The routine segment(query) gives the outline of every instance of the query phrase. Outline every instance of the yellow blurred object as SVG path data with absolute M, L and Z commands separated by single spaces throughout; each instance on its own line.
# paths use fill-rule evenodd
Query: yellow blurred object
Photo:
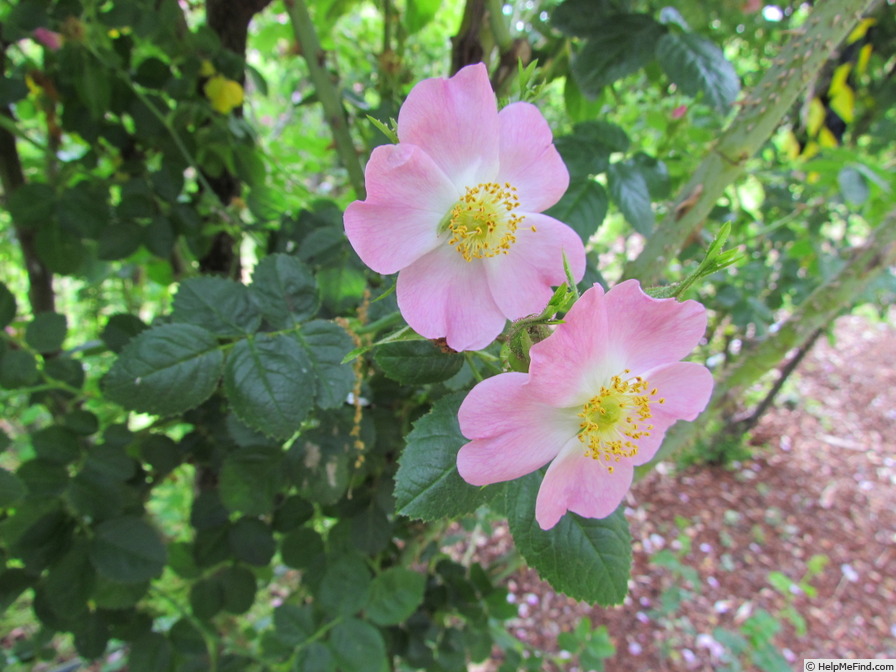
M 810 101 L 806 125 L 807 130 L 810 137 L 816 136 L 824 123 L 826 112 L 823 104 L 819 98 L 815 97 Z
M 829 100 L 829 107 L 847 124 L 853 122 L 855 114 L 855 93 L 851 87 L 844 85 Z
M 828 88 L 828 94 L 832 96 L 836 95 L 842 88 L 848 86 L 847 80 L 852 69 L 852 63 L 843 63 L 836 68 L 832 76 L 831 82 Z
M 830 129 L 824 126 L 821 130 L 818 136 L 818 142 L 821 148 L 830 148 L 837 147 L 839 143 L 836 137 Z
M 796 136 L 792 130 L 788 130 L 784 138 L 783 145 L 784 152 L 789 159 L 794 160 L 800 156 L 801 148 Z
M 819 154 L 821 148 L 818 143 L 814 141 L 809 141 L 806 145 L 803 152 L 802 157 L 804 160 L 808 160 Z
M 204 85 L 204 92 L 215 110 L 223 114 L 229 114 L 233 109 L 242 105 L 244 98 L 244 92 L 242 87 L 238 82 L 226 78 L 220 75 L 215 75 Z
M 818 182 L 821 176 L 821 174 L 817 171 L 813 171 L 808 174 L 806 180 L 808 184 L 814 184 Z
M 37 95 L 42 91 L 41 87 L 33 78 L 29 73 L 25 77 L 25 82 L 28 89 L 31 95 Z
M 856 69 L 856 73 L 863 76 L 867 71 L 868 66 L 871 54 L 873 50 L 873 45 L 869 43 L 862 46 L 857 60 Z
M 846 44 L 851 44 L 863 38 L 870 27 L 876 24 L 877 20 L 874 18 L 865 18 L 860 21 L 858 25 L 849 35 L 846 40 Z

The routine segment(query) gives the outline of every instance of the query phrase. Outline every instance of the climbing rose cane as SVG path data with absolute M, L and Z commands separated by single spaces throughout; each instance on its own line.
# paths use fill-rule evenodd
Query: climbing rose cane
M 531 348 L 530 373 L 503 373 L 479 383 L 470 392 L 459 409 L 460 430 L 471 442 L 462 447 L 456 460 L 461 476 L 472 485 L 485 485 L 521 477 L 550 463 L 537 497 L 535 516 L 542 529 L 551 529 L 568 510 L 590 518 L 605 518 L 619 506 L 632 481 L 634 467 L 652 460 L 668 428 L 678 419 L 693 420 L 708 403 L 712 387 L 712 376 L 703 365 L 679 361 L 697 345 L 706 327 L 705 308 L 695 301 L 657 300 L 643 293 L 637 281 L 629 279 L 605 293 L 598 284 L 586 291 L 551 335 Z
M 566 225 L 541 212 L 558 201 L 568 186 L 569 175 L 552 141 L 551 131 L 538 109 L 529 103 L 515 102 L 498 111 L 485 66 L 478 63 L 464 68 L 450 79 L 434 78 L 421 81 L 413 88 L 400 111 L 397 124 L 399 144 L 376 147 L 366 167 L 367 200 L 353 202 L 344 213 L 345 230 L 353 247 L 367 266 L 382 274 L 398 272 L 397 297 L 399 308 L 410 327 L 427 338 L 444 338 L 453 350 L 482 349 L 501 333 L 507 319 L 517 319 L 543 310 L 552 295 L 551 287 L 564 283 L 563 253 L 577 282 L 584 274 L 584 247 L 578 235 Z

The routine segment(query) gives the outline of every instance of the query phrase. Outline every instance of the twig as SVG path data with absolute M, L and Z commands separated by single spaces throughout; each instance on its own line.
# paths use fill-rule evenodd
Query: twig
M 324 111 L 326 121 L 330 127 L 337 151 L 347 171 L 351 185 L 359 198 L 365 198 L 364 174 L 348 128 L 345 112 L 342 105 L 340 94 L 325 67 L 325 56 L 304 0 L 287 0 L 286 4 L 295 35 L 308 66 L 310 77 Z

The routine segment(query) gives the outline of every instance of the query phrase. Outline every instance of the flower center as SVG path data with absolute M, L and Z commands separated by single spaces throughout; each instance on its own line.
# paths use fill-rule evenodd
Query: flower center
M 650 388 L 649 382 L 639 376 L 625 380 L 620 376 L 613 376 L 608 387 L 602 386 L 598 394 L 585 403 L 578 415 L 582 420 L 578 437 L 586 448 L 586 455 L 603 463 L 611 474 L 615 468 L 610 463 L 633 457 L 638 453 L 637 441 L 650 435 L 655 426 L 646 423 L 652 416 L 651 403 L 663 404 L 666 399 L 656 398 L 659 390 Z M 625 369 L 623 376 L 631 372 Z
M 452 208 L 446 216 L 440 228 L 450 230 L 451 236 L 448 243 L 456 248 L 466 261 L 509 253 L 510 248 L 516 241 L 515 233 L 525 217 L 515 212 L 519 205 L 517 189 L 509 183 L 500 184 L 489 182 L 466 188 L 466 193 Z

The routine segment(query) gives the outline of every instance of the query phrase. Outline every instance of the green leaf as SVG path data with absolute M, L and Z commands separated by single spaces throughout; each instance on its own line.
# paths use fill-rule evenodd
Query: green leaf
M 281 556 L 285 565 L 297 569 L 304 569 L 309 567 L 314 559 L 324 551 L 323 541 L 318 533 L 310 528 L 302 527 L 291 532 L 284 537 L 281 542 Z
M 191 669 L 209 669 L 207 644 L 202 632 L 188 618 L 181 618 L 171 626 L 168 635 L 176 653 L 187 658 L 193 659 L 190 665 L 182 665 Z
M 584 37 L 603 34 L 612 15 L 625 11 L 630 3 L 626 0 L 565 0 L 551 12 L 550 21 L 553 26 L 567 35 L 575 37 Z
M 28 386 L 36 383 L 39 377 L 36 360 L 31 353 L 23 350 L 10 350 L 0 355 L 0 387 L 7 389 L 15 389 Z
M 0 509 L 11 507 L 23 498 L 26 494 L 26 490 L 25 486 L 19 478 L 14 474 L 0 467 Z
M 149 252 L 158 257 L 166 259 L 171 255 L 175 241 L 176 235 L 171 220 L 167 217 L 163 215 L 155 215 L 144 228 L 143 233 L 143 243 Z
M 49 570 L 44 583 L 48 603 L 55 612 L 62 616 L 84 612 L 87 610 L 87 603 L 95 585 L 96 573 L 90 563 L 85 541 L 79 538 L 69 551 Z
M 276 550 L 276 543 L 270 527 L 258 519 L 243 517 L 237 521 L 230 529 L 228 533 L 228 541 L 234 557 L 248 564 L 260 567 L 267 566 L 272 558 Z
M 110 77 L 102 65 L 89 55 L 78 59 L 80 66 L 75 69 L 75 88 L 81 101 L 88 110 L 93 119 L 102 119 L 103 115 L 108 111 L 111 97 Z
M 308 605 L 299 606 L 292 604 L 283 604 L 274 609 L 273 618 L 276 635 L 283 643 L 291 647 L 297 646 L 311 637 L 315 630 L 312 614 L 312 607 Z
M 269 436 L 286 439 L 296 432 L 312 407 L 314 395 L 313 365 L 306 351 L 292 335 L 269 336 L 261 334 L 237 343 L 229 355 L 226 363 L 224 377 L 225 389 L 233 410 L 245 424 Z
M 224 594 L 222 585 L 214 578 L 205 578 L 194 583 L 191 588 L 189 598 L 191 611 L 199 620 L 209 620 L 219 612 L 224 606 Z
M 441 5 L 441 0 L 408 0 L 405 18 L 405 24 L 408 36 L 414 34 L 430 23 L 435 16 L 437 11 Z
M 36 315 L 26 328 L 25 339 L 29 346 L 40 353 L 52 353 L 60 350 L 66 335 L 67 323 L 65 315 L 53 312 L 44 312 Z
M 77 437 L 74 433 L 60 426 L 51 426 L 34 432 L 31 437 L 32 445 L 38 457 L 49 462 L 65 464 L 75 461 L 80 456 L 81 447 Z
M 29 498 L 39 498 L 52 497 L 61 493 L 69 483 L 69 476 L 68 471 L 64 465 L 50 462 L 40 459 L 34 459 L 22 463 L 17 470 L 17 475 L 28 491 Z
M 276 329 L 285 329 L 311 317 L 317 312 L 320 302 L 314 278 L 307 266 L 294 256 L 283 254 L 274 254 L 263 259 L 255 268 L 249 290 L 253 300 L 269 324 Z
M 337 672 L 335 656 L 327 646 L 320 642 L 313 642 L 299 651 L 293 671 L 297 672 Z
M 140 245 L 143 234 L 143 228 L 135 222 L 129 221 L 121 221 L 107 227 L 99 239 L 97 247 L 97 256 L 100 260 L 107 261 L 122 260 L 136 252 Z
M 654 200 L 667 198 L 669 195 L 669 177 L 668 170 L 664 162 L 648 155 L 642 152 L 638 152 L 630 159 L 630 163 L 637 168 L 643 177 L 647 185 L 650 196 Z
M 424 575 L 402 567 L 394 567 L 386 570 L 375 577 L 370 589 L 370 597 L 364 614 L 374 623 L 381 626 L 396 625 L 408 619 L 423 602 L 426 579 Z
M 30 182 L 19 187 L 8 194 L 7 208 L 15 225 L 24 228 L 39 229 L 44 227 L 54 216 L 56 197 L 54 190 L 48 184 L 37 182 Z
M 274 515 L 272 522 L 273 529 L 279 532 L 288 532 L 311 519 L 314 514 L 314 508 L 308 501 L 296 495 L 292 495 L 283 500 L 279 503 Z
M 227 456 L 221 468 L 219 488 L 221 501 L 230 511 L 239 511 L 246 515 L 265 515 L 273 509 L 275 497 L 283 481 L 283 452 L 277 447 L 251 447 L 239 450 Z
M 92 598 L 98 608 L 120 610 L 135 606 L 146 594 L 150 585 L 148 581 L 137 583 L 122 583 L 113 581 L 98 575 Z
M 606 519 L 586 519 L 572 513 L 565 514 L 556 526 L 547 531 L 542 530 L 534 518 L 536 497 L 542 480 L 542 472 L 537 472 L 509 483 L 506 489 L 506 512 L 511 532 L 517 547 L 528 565 L 536 569 L 541 577 L 549 582 L 553 588 L 579 600 L 583 600 L 605 606 L 621 603 L 626 594 L 631 564 L 631 541 L 622 505 Z
M 436 402 L 429 413 L 415 422 L 413 429 L 407 436 L 407 444 L 400 458 L 395 487 L 396 511 L 405 516 L 427 520 L 433 520 L 444 517 L 457 517 L 474 511 L 493 497 L 498 490 L 494 488 L 477 488 L 466 483 L 457 472 L 456 463 L 457 451 L 468 441 L 460 432 L 457 413 L 464 395 L 456 392 L 443 398 Z
M 651 199 L 647 181 L 639 168 L 630 161 L 612 163 L 608 172 L 608 184 L 611 196 L 627 220 L 634 228 L 638 232 L 645 236 L 650 234 L 654 228 L 655 218 L 651 203 Z
M 11 606 L 22 593 L 31 586 L 35 578 L 29 575 L 24 569 L 16 568 L 8 568 L 0 572 L 0 612 L 5 613 L 8 607 Z
M 631 141 L 623 128 L 611 122 L 600 120 L 592 120 L 575 124 L 574 133 L 571 137 L 596 149 L 607 154 L 615 152 L 626 152 L 629 148 Z
M 147 325 L 135 315 L 129 314 L 115 314 L 110 317 L 106 325 L 100 335 L 101 340 L 112 351 L 119 354 L 129 342 L 137 335 L 148 329 Z
M 28 96 L 29 90 L 25 81 L 21 76 L 17 77 L 7 76 L 0 83 L 0 105 L 6 107 Z
M 51 271 L 64 275 L 71 275 L 77 273 L 89 255 L 85 246 L 79 234 L 63 229 L 56 221 L 50 221 L 39 229 L 35 239 L 35 247 L 38 255 Z
M 603 146 L 589 141 L 577 135 L 569 135 L 556 138 L 554 143 L 564 162 L 569 172 L 571 182 L 582 182 L 587 180 L 590 176 L 605 172 L 609 164 L 610 152 Z
M 126 346 L 106 377 L 104 383 L 108 398 L 128 409 L 160 415 L 170 415 L 183 412 L 199 405 L 214 392 L 223 371 L 223 356 L 213 335 L 200 327 L 186 324 L 169 324 L 150 329 L 138 335 Z
M 330 634 L 330 645 L 336 656 L 338 663 L 338 669 L 342 672 L 385 672 L 388 668 L 385 643 L 379 630 L 373 626 L 357 619 L 349 618 L 335 625 Z
M 66 514 L 59 510 L 52 510 L 34 520 L 25 513 L 26 527 L 15 539 L 12 545 L 13 555 L 18 556 L 30 573 L 38 573 L 44 568 L 61 558 L 70 547 L 74 529 L 74 523 Z M 28 464 L 36 464 L 35 460 Z M 23 515 L 20 511 L 19 516 Z
M 454 376 L 463 366 L 464 356 L 458 353 L 446 353 L 430 341 L 409 341 L 407 342 L 389 343 L 378 348 L 375 355 L 375 360 L 387 376 L 403 384 L 412 385 L 441 382 Z
M 317 593 L 317 604 L 328 614 L 334 617 L 343 616 L 350 616 L 360 611 L 367 602 L 371 581 L 370 571 L 363 559 L 354 555 L 343 555 L 328 563 Z
M 83 619 L 79 620 L 73 629 L 75 647 L 81 657 L 88 659 L 95 659 L 100 657 L 105 650 L 109 639 L 109 624 L 103 614 L 93 611 L 87 611 Z
M 657 42 L 667 29 L 646 14 L 621 14 L 610 17 L 588 34 L 590 38 L 575 57 L 572 63 L 572 73 L 584 94 L 596 95 L 606 86 L 641 69 L 654 59 Z
M 170 642 L 164 635 L 154 632 L 148 632 L 131 643 L 128 659 L 128 672 L 168 672 L 171 668 L 173 656 L 173 649 Z
M 307 349 L 313 366 L 316 389 L 316 405 L 324 409 L 336 408 L 344 404 L 355 383 L 355 376 L 351 365 L 342 363 L 345 356 L 352 349 L 353 341 L 343 328 L 334 323 L 322 320 L 315 320 L 304 325 L 298 336 Z
M 248 611 L 254 602 L 257 589 L 257 581 L 255 575 L 248 569 L 238 566 L 224 568 L 215 575 L 224 590 L 224 600 L 223 609 L 232 614 L 242 614 Z
M 0 329 L 3 329 L 10 324 L 15 317 L 17 312 L 17 305 L 15 297 L 5 284 L 0 281 Z
M 99 573 L 109 579 L 123 583 L 137 583 L 158 577 L 164 568 L 167 556 L 165 547 L 157 531 L 144 519 L 134 516 L 124 516 L 103 522 L 95 528 L 95 535 L 91 542 L 90 558 Z
M 109 191 L 100 180 L 84 180 L 62 191 L 56 205 L 56 212 L 57 218 L 64 231 L 86 238 L 96 239 L 108 229 L 112 219 L 112 215 L 109 205 Z
M 88 436 L 96 433 L 99 429 L 99 420 L 96 415 L 89 411 L 81 409 L 76 409 L 71 411 L 61 418 L 62 425 L 67 429 L 81 436 Z
M 350 464 L 355 460 L 354 437 L 350 436 L 351 422 L 343 415 L 329 413 L 318 416 L 321 421 L 319 426 L 303 433 L 300 440 L 294 443 L 289 452 L 289 460 L 292 464 L 291 475 L 302 496 L 312 502 L 323 504 L 333 504 L 343 496 L 348 486 L 350 475 Z M 347 408 L 350 418 L 351 410 Z
M 220 337 L 235 337 L 256 332 L 261 324 L 261 315 L 252 300 L 248 289 L 242 284 L 221 277 L 203 276 L 188 279 L 182 282 L 174 299 L 172 317 L 173 321 L 200 326 Z
M 661 66 L 671 80 L 679 86 L 685 94 L 694 96 L 702 92 L 707 103 L 720 112 L 726 111 L 736 99 L 740 89 L 739 79 L 732 65 L 725 57 L 723 52 L 714 42 L 697 34 L 670 32 L 660 38 L 657 47 L 657 53 Z
M 549 209 L 545 213 L 569 225 L 586 243 L 595 233 L 607 214 L 608 206 L 608 197 L 602 185 L 591 179 L 586 178 L 571 181 L 568 189 L 560 201 Z

